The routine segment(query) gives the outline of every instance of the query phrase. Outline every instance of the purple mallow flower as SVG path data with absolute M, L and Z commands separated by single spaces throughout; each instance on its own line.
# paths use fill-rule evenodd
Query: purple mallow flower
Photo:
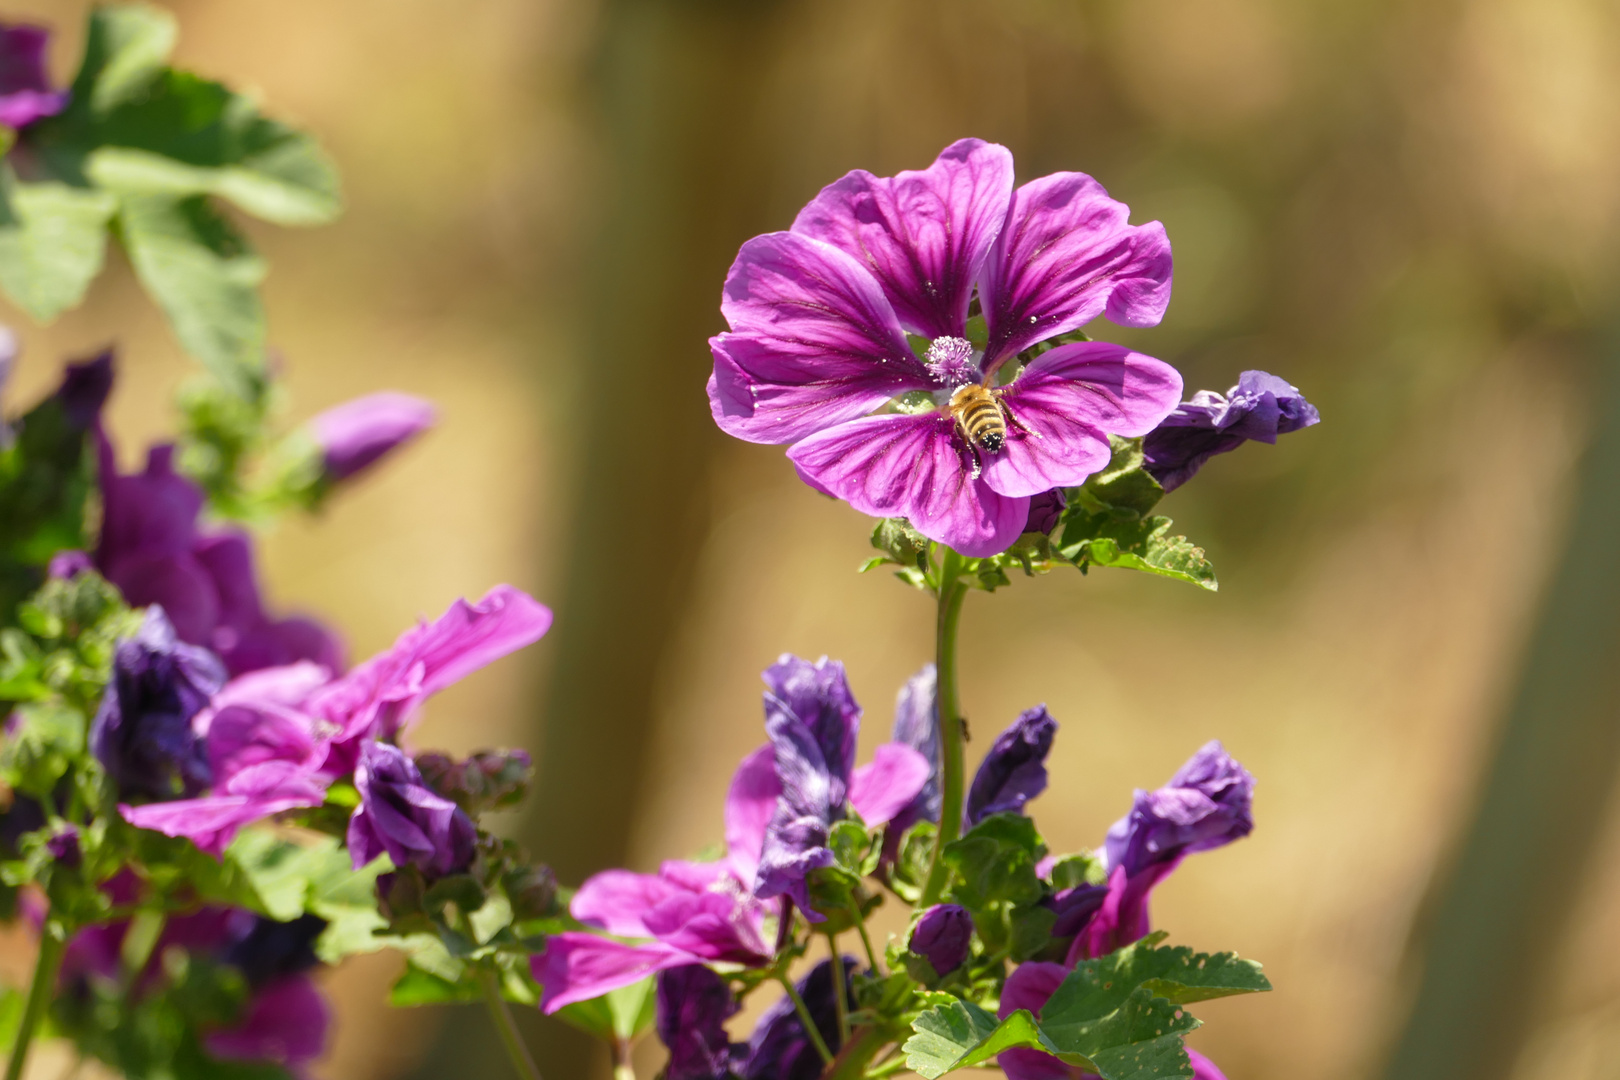
M 44 846 L 54 860 L 66 869 L 75 870 L 81 866 L 83 858 L 80 831 L 76 825 L 67 824 L 49 837 Z
M 846 816 L 846 805 L 852 805 L 868 826 L 884 825 L 915 799 L 931 772 L 927 759 L 909 746 L 891 741 L 878 748 L 872 764 L 855 771 L 854 760 L 861 710 L 849 689 L 842 664 L 824 658 L 814 663 L 786 653 L 762 675 L 769 689 L 765 695 L 766 731 L 774 751 L 774 766 L 782 790 L 766 832 L 754 892 L 762 900 L 784 895 L 793 900 L 812 922 L 823 918 L 809 906 L 808 875 L 835 862 L 827 843 L 830 827 Z
M 724 813 L 727 856 L 716 862 L 665 861 L 656 875 L 609 869 L 586 880 L 570 902 L 570 913 L 581 922 L 622 938 L 643 939 L 638 943 L 620 942 L 591 933 L 569 932 L 553 936 L 530 966 L 544 989 L 543 1008 L 547 1013 L 639 981 L 650 973 L 700 962 L 725 962 L 755 966 L 767 962 L 774 953 L 766 934 L 767 907 L 751 894 L 767 826 L 781 791 L 769 745 L 752 752 L 737 769 L 727 794 Z
M 934 664 L 928 663 L 907 681 L 897 696 L 894 721 L 891 730 L 891 742 L 908 746 L 917 751 L 929 765 L 929 774 L 923 786 L 908 804 L 895 814 L 890 823 L 886 846 L 894 846 L 908 828 L 920 821 L 938 822 L 941 811 L 942 795 L 940 783 L 941 752 L 937 694 L 937 672 Z
M 180 642 L 161 607 L 149 607 L 139 630 L 116 647 L 112 678 L 90 731 L 90 746 L 123 797 L 163 800 L 196 795 L 208 785 L 212 777 L 206 750 L 191 723 L 225 683 L 224 665 L 208 650 Z
M 1055 489 L 1033 496 L 1030 501 L 1028 516 L 1024 529 L 1026 533 L 1037 532 L 1048 536 L 1055 529 L 1067 507 L 1067 501 L 1062 489 Z
M 722 977 L 701 964 L 690 964 L 660 972 L 656 986 L 656 1032 L 670 1054 L 662 1080 L 727 1080 L 731 1075 L 732 1045 L 723 1023 L 739 1010 L 728 984 Z
M 911 933 L 909 947 L 911 951 L 927 959 L 938 975 L 942 977 L 952 973 L 965 962 L 969 954 L 974 928 L 971 916 L 965 908 L 954 904 L 939 904 L 928 909 L 918 921 Z
M 346 838 L 356 870 L 386 852 L 395 866 L 416 865 L 429 880 L 465 871 L 475 856 L 476 830 L 471 818 L 456 805 L 428 788 L 414 762 L 396 746 L 370 740 L 362 744 L 354 779 L 362 800 L 351 817 Z
M 331 781 L 354 772 L 364 745 L 374 739 L 396 739 L 414 719 L 427 698 L 474 671 L 542 637 L 551 624 L 551 611 L 519 590 L 499 585 L 474 604 L 459 599 L 438 619 L 406 630 L 392 647 L 336 679 L 328 669 L 307 662 L 257 671 L 231 681 L 196 718 L 192 726 L 204 738 L 213 779 L 211 790 L 195 799 L 121 809 L 126 819 L 137 826 L 191 839 L 205 850 L 218 855 L 242 826 L 284 810 L 320 805 Z
M 321 451 L 324 475 L 335 482 L 347 479 L 367 468 L 392 451 L 414 439 L 432 426 L 436 418 L 436 410 L 430 402 L 407 394 L 389 391 L 371 394 L 334 407 L 310 420 L 310 430 Z
M 119 476 L 113 446 L 104 434 L 100 441 L 100 470 L 103 499 L 103 522 L 96 565 L 132 605 L 162 604 L 182 641 L 207 647 L 219 654 L 233 675 L 308 659 L 334 670 L 342 667 L 342 651 L 336 640 L 317 624 L 302 618 L 272 619 L 264 611 L 255 576 L 251 539 L 235 529 L 204 533 L 196 525 L 204 503 L 203 491 L 173 469 L 173 446 L 161 445 L 151 448 L 144 472 Z
M 762 1016 L 751 1036 L 736 1072 L 744 1080 L 816 1080 L 823 1075 L 824 1064 L 791 1000 L 784 994 Z M 795 986 L 826 1045 L 836 1053 L 841 1045 L 837 1021 L 837 1007 L 831 960 L 823 960 Z M 848 994 L 852 981 L 849 976 L 858 965 L 852 957 L 840 957 L 846 969 L 844 984 Z M 852 993 L 847 1002 L 848 1010 L 854 1010 L 855 1003 Z
M 1143 439 L 1144 467 L 1168 493 L 1191 478 L 1210 457 L 1231 451 L 1250 439 L 1274 445 L 1277 437 L 1319 423 L 1319 411 L 1307 402 L 1299 390 L 1278 377 L 1254 369 L 1240 374 L 1238 384 L 1224 396 L 1212 391 L 1201 391 L 1179 406 Z
M 964 804 L 964 822 L 969 828 L 993 814 L 1003 812 L 1022 813 L 1024 804 L 1046 789 L 1048 778 L 1044 763 L 1058 727 L 1043 705 L 1025 711 L 995 739 L 976 773 Z
M 946 148 L 929 168 L 884 179 L 858 170 L 824 189 L 798 216 L 791 231 L 761 235 L 744 244 L 725 282 L 721 307 L 731 330 L 710 340 L 715 367 L 708 388 L 714 420 L 728 433 L 756 443 L 794 443 L 788 454 L 806 483 L 871 515 L 906 517 L 922 534 L 974 557 L 1003 552 L 1025 529 L 1031 496 L 1081 483 L 1110 459 L 1109 436 L 1148 434 L 1179 401 L 1181 378 L 1169 365 L 1116 345 L 1094 341 L 1060 345 L 1032 359 L 1009 384 L 997 386 L 998 371 L 1025 349 L 1080 327 L 1101 314 L 1126 327 L 1157 325 L 1170 299 L 1171 251 L 1161 224 L 1128 225 L 1128 210 L 1083 173 L 1056 173 L 1014 188 L 1012 154 L 1002 146 L 966 138 Z M 982 349 L 969 340 L 968 314 L 976 290 L 989 339 Z M 961 406 L 970 398 L 992 422 L 972 438 Z M 878 412 L 903 395 L 913 395 L 901 412 Z M 908 333 L 927 341 L 919 356 L 908 343 Z
M 19 129 L 40 119 L 60 113 L 66 106 L 70 96 L 67 91 L 52 90 L 46 66 L 46 53 L 50 31 L 33 25 L 0 23 L 0 124 L 13 129 Z

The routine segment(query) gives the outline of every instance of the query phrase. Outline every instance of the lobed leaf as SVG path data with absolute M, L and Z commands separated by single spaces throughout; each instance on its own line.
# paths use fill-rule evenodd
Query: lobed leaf
M 62 312 L 78 305 L 103 265 L 108 224 L 117 206 L 117 199 L 109 193 L 53 181 L 22 183 L 8 167 L 0 168 L 0 291 L 38 321 L 49 322 Z

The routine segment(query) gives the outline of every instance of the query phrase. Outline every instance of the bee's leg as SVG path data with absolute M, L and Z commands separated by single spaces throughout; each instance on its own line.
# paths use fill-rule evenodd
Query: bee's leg
M 963 463 L 970 467 L 972 480 L 977 480 L 981 472 L 981 464 L 976 448 L 958 422 L 956 433 L 961 437 L 955 440 L 958 452 L 963 459 Z
M 995 398 L 995 402 L 1010 430 L 1016 430 L 1030 437 L 1039 439 L 1044 438 L 1042 434 L 1028 427 L 1019 421 L 1004 399 L 998 393 Z

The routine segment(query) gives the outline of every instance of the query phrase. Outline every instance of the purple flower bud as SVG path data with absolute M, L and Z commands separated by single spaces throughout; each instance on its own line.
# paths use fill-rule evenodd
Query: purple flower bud
M 861 710 L 848 687 L 842 663 L 822 659 L 814 664 L 786 653 L 763 676 L 770 690 L 764 695 L 767 734 L 773 746 L 776 772 L 783 788 L 766 833 L 754 892 L 761 900 L 786 894 L 813 920 L 820 921 L 810 908 L 806 878 L 814 870 L 833 864 L 834 858 L 826 843 L 831 825 L 843 817 L 852 775 Z
M 1081 884 L 1060 891 L 1043 901 L 1043 905 L 1054 912 L 1057 917 L 1051 932 L 1053 939 L 1072 938 L 1087 926 L 1092 917 L 1102 906 L 1108 894 L 1108 887 L 1104 885 Z
M 723 977 L 700 964 L 692 964 L 661 971 L 657 977 L 656 1028 L 659 1037 L 670 1053 L 663 1080 L 726 1080 L 731 1074 L 732 1047 L 723 1023 L 740 1009 Z
M 1250 440 L 1274 443 L 1279 436 L 1319 423 L 1319 413 L 1296 388 L 1281 379 L 1259 370 L 1244 371 L 1226 397 L 1212 391 L 1198 391 L 1191 400 L 1182 404 L 1145 437 L 1142 446 L 1145 467 L 1167 493 L 1190 479 L 1210 457 L 1231 451 Z
M 996 738 L 977 771 L 969 791 L 964 810 L 966 825 L 972 827 L 992 814 L 1003 812 L 1022 813 L 1024 804 L 1045 790 L 1048 780 L 1044 762 L 1051 746 L 1058 725 L 1041 705 L 1026 711 Z
M 742 1080 L 817 1080 L 823 1075 L 823 1063 L 791 1000 L 784 994 L 764 1013 L 755 1028 L 737 1071 Z M 835 994 L 830 960 L 823 960 L 795 986 L 826 1045 L 836 1052 L 840 1047 Z M 841 957 L 846 970 L 845 987 L 851 986 L 848 974 L 858 966 L 853 957 Z M 851 995 L 847 1004 L 852 1010 L 856 1003 Z
M 968 958 L 974 929 L 971 916 L 965 908 L 954 904 L 939 904 L 928 909 L 918 921 L 911 934 L 909 945 L 911 951 L 926 958 L 939 976 L 944 977 L 959 968 Z
M 323 453 L 324 469 L 328 478 L 335 481 L 350 478 L 430 428 L 436 420 L 436 410 L 432 404 L 422 399 L 398 392 L 379 392 L 337 406 L 318 415 L 310 422 L 312 432 Z
M 1037 532 L 1049 535 L 1057 525 L 1068 503 L 1062 489 L 1054 489 L 1032 497 L 1030 501 L 1027 521 L 1024 529 L 1024 533 Z
M 112 679 L 90 731 L 90 746 L 124 798 L 141 796 L 155 800 L 168 800 L 198 794 L 212 779 L 204 743 L 193 731 L 191 720 L 224 685 L 226 674 L 219 660 L 207 650 L 180 642 L 161 607 L 150 607 L 139 630 L 116 648 Z
M 17 130 L 39 119 L 59 113 L 66 107 L 70 96 L 67 92 L 52 90 L 46 69 L 45 54 L 50 32 L 45 28 L 24 24 L 0 24 L 0 124 Z
M 68 824 L 48 838 L 45 847 L 55 861 L 67 869 L 76 871 L 82 864 L 82 852 L 80 844 L 80 831 L 76 826 Z
M 940 736 L 937 697 L 937 674 L 934 664 L 928 663 L 909 679 L 897 696 L 895 718 L 891 732 L 892 741 L 906 745 L 918 751 L 930 765 L 929 778 L 917 796 L 891 820 L 889 833 L 896 843 L 910 826 L 921 820 L 938 822 L 941 811 L 942 794 L 940 787 Z
M 1109 870 L 1122 866 L 1127 876 L 1134 876 L 1151 867 L 1174 862 L 1189 854 L 1212 849 L 1248 835 L 1253 830 L 1252 801 L 1254 777 L 1226 753 L 1220 741 L 1212 741 L 1199 750 L 1163 787 L 1151 792 L 1137 790 L 1132 811 L 1109 829 L 1104 848 Z
M 55 395 L 71 425 L 80 430 L 87 431 L 95 424 L 111 391 L 113 382 L 113 352 L 109 349 L 85 361 L 67 364 L 62 381 Z
M 70 549 L 57 552 L 51 559 L 48 565 L 48 577 L 57 580 L 71 580 L 84 571 L 93 569 L 93 563 L 88 554 L 82 551 Z
M 361 745 L 354 781 L 362 800 L 351 817 L 347 838 L 356 870 L 386 851 L 396 866 L 415 864 L 429 880 L 468 869 L 475 855 L 476 831 L 471 819 L 455 804 L 430 790 L 413 761 L 396 746 L 369 740 Z

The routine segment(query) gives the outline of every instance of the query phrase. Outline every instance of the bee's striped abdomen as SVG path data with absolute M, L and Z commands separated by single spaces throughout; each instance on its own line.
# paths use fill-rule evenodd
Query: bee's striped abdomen
M 979 384 L 969 384 L 958 389 L 951 397 L 948 409 L 957 420 L 968 439 L 974 444 L 992 453 L 999 452 L 1005 441 L 1007 430 L 1006 418 L 993 391 Z

